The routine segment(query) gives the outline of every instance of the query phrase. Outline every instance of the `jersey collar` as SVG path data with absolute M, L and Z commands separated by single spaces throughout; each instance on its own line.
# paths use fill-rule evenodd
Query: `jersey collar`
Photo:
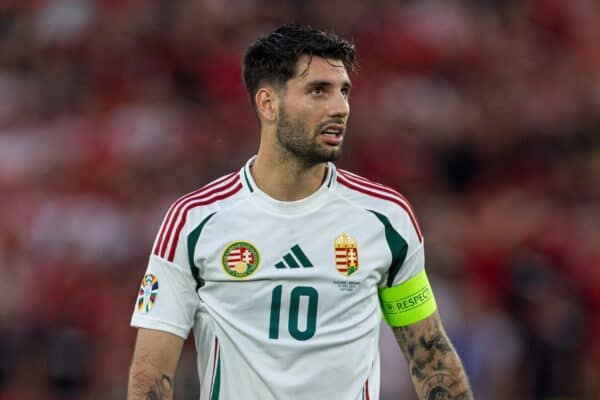
M 335 187 L 336 181 L 336 170 L 335 165 L 331 162 L 327 162 L 327 173 L 323 183 L 316 191 L 307 197 L 294 201 L 281 201 L 273 198 L 261 190 L 256 184 L 251 174 L 250 167 L 257 156 L 254 156 L 245 163 L 240 172 L 244 188 L 257 203 L 260 207 L 277 214 L 284 215 L 299 215 L 309 213 L 319 208 L 325 204 L 330 194 L 330 191 Z

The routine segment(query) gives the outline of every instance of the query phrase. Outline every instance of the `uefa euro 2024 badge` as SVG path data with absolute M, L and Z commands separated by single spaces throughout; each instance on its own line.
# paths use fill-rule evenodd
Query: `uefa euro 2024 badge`
M 148 313 L 151 309 L 155 303 L 159 288 L 159 284 L 157 279 L 155 275 L 151 274 L 146 274 L 142 280 L 139 291 L 138 296 L 137 307 L 139 312 L 144 313 Z

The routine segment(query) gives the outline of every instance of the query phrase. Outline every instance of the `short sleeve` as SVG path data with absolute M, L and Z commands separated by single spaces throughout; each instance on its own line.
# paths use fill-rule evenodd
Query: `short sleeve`
M 141 328 L 146 328 L 166 331 L 186 339 L 194 323 L 194 317 L 199 304 L 199 298 L 195 289 L 195 282 L 190 272 L 185 270 L 180 266 L 153 255 L 150 258 L 146 272 L 140 286 L 130 326 Z
M 170 217 L 170 210 L 160 229 L 153 247 L 153 251 L 149 259 L 146 271 L 140 284 L 133 314 L 131 320 L 131 327 L 146 328 L 160 330 L 172 333 L 185 339 L 194 323 L 195 315 L 200 302 L 196 289 L 196 283 L 186 259 L 186 241 L 182 240 L 184 230 L 178 229 L 178 222 L 174 217 Z
M 424 246 L 423 241 L 412 247 L 408 246 L 407 250 L 407 254 L 398 271 L 392 278 L 389 286 L 396 286 L 405 282 L 419 273 L 424 269 L 425 263 Z
M 384 230 L 383 235 L 387 244 L 391 257 L 387 272 L 380 283 L 380 288 L 397 286 L 412 278 L 421 272 L 424 268 L 425 263 L 424 250 L 424 240 L 417 223 L 413 215 L 398 207 L 394 207 L 380 212 L 372 211 L 382 225 Z
M 394 222 L 380 217 L 385 227 L 385 234 L 391 253 L 391 262 L 384 282 L 380 282 L 379 295 L 383 315 L 387 323 L 392 327 L 407 326 L 423 320 L 433 314 L 437 308 L 436 302 L 424 268 L 424 248 L 423 239 L 417 225 L 413 223 L 415 218 L 411 218 L 409 226 L 406 218 L 396 215 Z

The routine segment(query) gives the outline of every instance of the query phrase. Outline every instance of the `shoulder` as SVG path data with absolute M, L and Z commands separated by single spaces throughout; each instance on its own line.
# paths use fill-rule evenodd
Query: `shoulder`
M 192 211 L 200 211 L 201 215 L 203 210 L 208 212 L 212 210 L 216 207 L 222 206 L 239 193 L 242 188 L 242 184 L 240 175 L 240 171 L 234 171 L 210 182 L 200 188 L 182 196 L 175 201 L 170 207 L 167 214 L 176 217 L 182 216 Z
M 234 201 L 242 188 L 242 184 L 239 171 L 235 171 L 226 175 L 214 180 L 198 189 L 182 196 L 172 203 L 167 212 L 162 224 L 152 253 L 172 261 L 181 234 L 185 227 L 199 223 L 205 218 L 226 207 Z
M 420 243 L 422 240 L 422 234 L 414 211 L 412 206 L 406 197 L 396 190 L 382 184 L 370 180 L 354 173 L 338 168 L 336 171 L 337 188 L 343 196 L 349 201 L 359 205 L 362 208 L 377 212 L 393 218 L 406 220 L 412 227 L 418 238 Z

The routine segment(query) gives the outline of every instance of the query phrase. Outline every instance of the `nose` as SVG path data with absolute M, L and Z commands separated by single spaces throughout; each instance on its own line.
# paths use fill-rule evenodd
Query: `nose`
M 330 105 L 329 106 L 329 116 L 333 118 L 341 118 L 345 119 L 348 117 L 350 110 L 348 99 L 343 93 L 337 93 L 336 95 L 332 96 Z

